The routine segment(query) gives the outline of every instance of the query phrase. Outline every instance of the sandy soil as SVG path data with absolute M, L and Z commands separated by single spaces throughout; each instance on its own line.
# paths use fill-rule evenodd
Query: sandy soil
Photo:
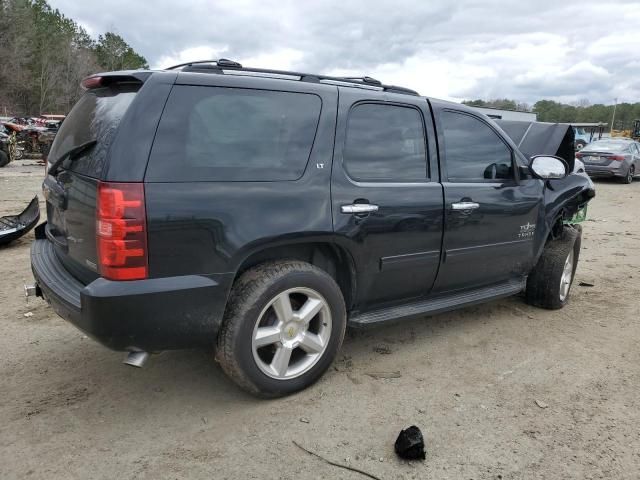
M 25 301 L 21 284 L 31 280 L 28 255 L 32 234 L 0 250 L 0 479 L 26 478 L 69 479 L 144 478 L 236 479 L 245 478 L 366 478 L 328 465 L 296 448 L 292 440 L 330 459 L 355 466 L 384 479 L 424 478 L 451 479 L 599 478 L 636 479 L 640 474 L 639 388 L 640 382 L 640 271 L 640 181 L 629 186 L 605 181 L 597 183 L 598 194 L 586 223 L 582 256 L 569 306 L 560 311 L 546 311 L 527 306 L 517 297 L 452 313 L 348 335 L 338 362 L 316 386 L 286 399 L 265 402 L 246 395 L 226 379 L 207 351 L 168 352 L 152 358 L 143 370 L 122 366 L 122 354 L 105 349 L 56 316 L 41 299 Z M 39 189 L 43 168 L 25 160 L 0 170 L 0 215 L 19 212 Z M 425 462 L 409 463 L 396 459 L 392 445 L 400 429 L 416 423 L 426 436 L 428 454 Z M 374 379 L 369 372 L 400 372 L 400 378 Z M 580 281 L 593 283 L 595 287 L 579 287 Z

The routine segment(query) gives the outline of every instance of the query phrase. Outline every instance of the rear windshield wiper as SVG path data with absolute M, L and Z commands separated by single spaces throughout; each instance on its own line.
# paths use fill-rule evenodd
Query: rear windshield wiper
M 53 163 L 50 168 L 48 172 L 49 175 L 55 175 L 64 161 L 68 158 L 72 160 L 76 158 L 83 152 L 96 144 L 97 140 L 93 139 L 76 146 L 72 148 L 59 157 Z

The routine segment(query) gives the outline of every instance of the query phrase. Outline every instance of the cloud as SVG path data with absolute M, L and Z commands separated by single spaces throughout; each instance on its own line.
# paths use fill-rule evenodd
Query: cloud
M 180 3 L 168 0 L 155 0 L 151 8 L 147 2 L 112 0 L 106 8 L 95 0 L 51 0 L 52 5 L 87 28 L 93 35 L 110 30 L 118 32 L 157 68 L 196 59 L 227 57 L 247 65 L 333 74 L 370 75 L 383 81 L 413 88 L 426 95 L 450 99 L 509 97 L 530 103 L 542 98 L 570 101 L 587 98 L 594 102 L 612 103 L 614 96 L 624 101 L 640 100 L 640 90 L 637 78 L 640 46 L 640 5 L 636 0 L 605 2 L 597 0 L 540 0 L 533 2 L 490 0 L 429 1 L 397 0 L 393 2 L 354 0 L 328 0 L 321 2 L 297 2 L 293 0 L 239 0 L 232 2 L 196 0 Z

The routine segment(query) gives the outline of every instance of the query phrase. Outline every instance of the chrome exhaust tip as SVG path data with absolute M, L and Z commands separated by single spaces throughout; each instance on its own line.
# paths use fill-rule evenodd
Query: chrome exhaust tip
M 127 353 L 127 354 L 123 362 L 124 364 L 135 367 L 142 368 L 148 359 L 149 357 L 149 353 L 142 351 L 131 351 Z

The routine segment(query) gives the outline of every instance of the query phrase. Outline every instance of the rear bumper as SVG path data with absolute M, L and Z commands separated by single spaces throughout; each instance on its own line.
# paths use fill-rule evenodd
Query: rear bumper
M 586 165 L 585 163 L 585 170 L 588 175 L 592 177 L 622 177 L 626 176 L 628 168 L 624 164 L 620 166 L 602 166 Z
M 66 270 L 58 258 L 50 240 L 34 240 L 31 249 L 31 262 L 33 274 L 44 296 L 58 315 L 67 320 L 91 337 L 113 350 L 142 350 L 150 352 L 165 350 L 215 345 L 216 336 L 223 316 L 227 295 L 234 275 L 223 275 L 215 276 L 193 275 L 121 282 L 99 278 L 86 286 L 81 283 Z

